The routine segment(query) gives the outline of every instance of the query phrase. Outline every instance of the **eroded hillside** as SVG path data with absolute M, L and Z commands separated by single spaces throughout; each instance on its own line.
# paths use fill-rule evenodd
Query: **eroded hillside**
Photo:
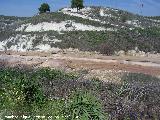
M 96 51 L 105 54 L 109 55 L 113 54 L 122 50 L 126 52 L 129 50 L 133 50 L 137 47 L 139 51 L 148 52 L 154 52 L 152 53 L 160 52 L 159 46 L 160 42 L 159 41 L 160 35 L 159 33 L 160 29 L 159 27 L 160 23 L 157 17 L 146 17 L 129 13 L 125 11 L 110 8 L 94 7 L 87 7 L 78 11 L 75 9 L 68 8 L 64 8 L 56 12 L 42 14 L 34 16 L 30 18 L 7 17 L 1 16 L 1 26 L 0 37 L 0 51 L 8 50 L 21 51 L 30 51 L 34 50 L 43 51 L 48 50 L 53 51 L 59 49 L 72 48 L 76 48 L 80 50 L 87 51 Z M 8 24 L 6 23 L 8 20 Z

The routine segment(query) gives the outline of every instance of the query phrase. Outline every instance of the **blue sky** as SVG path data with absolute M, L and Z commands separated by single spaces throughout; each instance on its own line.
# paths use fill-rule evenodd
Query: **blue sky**
M 35 15 L 38 11 L 40 4 L 45 2 L 49 4 L 51 7 L 51 11 L 54 11 L 60 9 L 60 8 L 70 6 L 70 0 L 0 0 L 0 15 L 19 16 L 31 16 Z M 85 1 L 85 5 L 90 6 L 90 5 L 99 6 L 108 6 L 110 7 L 123 9 L 131 12 L 141 14 L 141 10 L 143 15 L 152 16 L 160 16 L 160 0 L 83 0 Z M 140 7 L 143 2 L 144 7 L 142 8 Z

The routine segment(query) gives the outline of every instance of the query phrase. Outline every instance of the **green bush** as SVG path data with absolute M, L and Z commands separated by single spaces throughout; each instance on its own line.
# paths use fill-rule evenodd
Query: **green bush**
M 42 13 L 46 13 L 48 10 L 50 13 L 50 7 L 47 3 L 43 3 L 43 5 L 42 3 L 39 9 L 39 12 Z
M 122 79 L 122 84 L 112 84 L 104 82 L 95 78 L 92 80 L 85 80 L 80 77 L 80 80 L 75 74 L 67 74 L 58 70 L 51 69 L 47 68 L 30 70 L 25 68 L 21 69 L 15 68 L 1 68 L 0 71 L 0 118 L 2 119 L 6 116 L 11 115 L 15 115 L 19 117 L 15 119 L 22 119 L 22 115 L 31 116 L 33 117 L 29 119 L 39 119 L 34 116 L 43 116 L 47 119 L 50 117 L 55 120 L 74 120 L 77 118 L 80 120 L 94 120 L 119 119 L 141 119 L 139 118 L 148 119 L 159 119 L 160 113 L 159 114 L 160 106 L 160 81 L 158 78 L 143 74 L 131 73 L 126 73 Z M 83 73 L 86 74 L 86 72 Z
M 101 104 L 99 102 L 94 96 L 87 92 L 83 91 L 78 91 L 74 93 L 71 97 L 67 105 L 67 107 L 66 112 L 69 117 L 68 116 L 68 120 L 76 120 L 74 119 L 83 120 L 106 120 L 105 117 L 105 116 L 103 112 Z
M 3 110 L 7 110 L 7 113 L 5 114 L 20 115 L 18 116 L 25 114 L 31 114 L 34 106 L 38 106 L 40 108 L 44 104 L 46 100 L 44 95 L 41 89 L 41 87 L 39 83 L 36 78 L 31 75 L 31 73 L 27 73 L 27 71 L 23 73 L 22 71 L 10 69 L 3 69 L 5 70 L 0 70 L 0 79 L 2 87 L 1 88 L 1 99 L 2 97 L 1 105 L 1 109 Z
M 100 53 L 102 54 L 109 55 L 107 56 L 112 55 L 114 54 L 114 50 L 112 46 L 113 45 L 105 44 L 106 43 L 100 45 Z
M 21 117 L 24 115 L 29 115 L 27 116 L 34 115 L 32 116 L 41 115 L 45 115 L 43 116 L 50 115 L 55 116 L 60 114 L 60 110 L 61 110 L 64 103 L 64 101 L 62 100 L 50 100 L 48 96 L 45 95 L 43 89 L 41 81 L 41 79 L 44 79 L 44 77 L 48 79 L 56 79 L 60 80 L 61 78 L 64 79 L 68 78 L 72 75 L 68 75 L 63 73 L 59 71 L 49 69 L 31 70 L 22 70 L 9 68 L 5 68 L 0 70 L 0 81 L 1 85 L 0 92 L 1 99 L 0 104 L 0 111 L 4 114 L 1 116 L 9 115 L 13 115 Z
M 4 116 L 13 115 L 19 117 L 16 119 L 22 119 L 23 115 L 27 116 L 31 116 L 30 119 L 38 119 L 34 116 L 45 116 L 46 119 L 50 116 L 54 119 L 61 120 L 59 119 L 66 120 L 70 120 L 70 119 L 74 120 L 77 115 L 79 116 L 79 119 L 84 120 L 88 120 L 92 119 L 96 120 L 103 120 L 104 118 L 104 114 L 102 111 L 102 107 L 98 100 L 88 92 L 76 92 L 72 95 L 70 99 L 60 98 L 56 98 L 56 96 L 51 98 L 45 94 L 43 87 L 45 87 L 45 85 L 44 84 L 53 82 L 54 83 L 58 83 L 58 85 L 51 89 L 54 89 L 59 86 L 59 85 L 58 81 L 65 82 L 63 81 L 73 80 L 76 78 L 75 75 L 71 74 L 66 74 L 60 71 L 47 68 L 35 70 L 24 70 L 13 68 L 15 69 L 9 68 L 5 68 L 0 70 L 0 79 L 1 87 L 0 91 L 1 101 L 0 108 L 1 118 L 4 118 Z M 79 110 L 79 113 L 75 113 L 75 110 Z

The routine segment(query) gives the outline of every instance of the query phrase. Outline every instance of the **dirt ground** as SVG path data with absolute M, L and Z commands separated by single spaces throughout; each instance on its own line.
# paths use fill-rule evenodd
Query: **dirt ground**
M 0 64 L 5 63 L 6 63 L 6 66 L 26 65 L 31 66 L 36 68 L 39 67 L 47 67 L 60 69 L 72 71 L 83 70 L 88 70 L 90 75 L 85 76 L 88 77 L 99 77 L 102 79 L 108 79 L 107 76 L 114 76 L 114 74 L 124 73 L 128 72 L 135 73 L 141 73 L 148 74 L 154 76 L 160 77 L 160 56 L 156 56 L 144 57 L 124 56 L 106 56 L 94 53 L 84 52 L 77 52 L 73 51 L 75 52 L 62 52 L 54 54 L 53 53 L 45 52 L 27 52 L 23 53 L 17 52 L 9 52 L 5 53 L 3 52 L 0 53 Z M 114 80 L 116 80 L 115 77 Z

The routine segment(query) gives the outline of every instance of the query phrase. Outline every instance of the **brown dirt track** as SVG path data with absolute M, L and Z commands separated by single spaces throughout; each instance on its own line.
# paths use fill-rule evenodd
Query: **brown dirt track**
M 125 57 L 106 56 L 98 55 L 84 55 L 76 53 L 77 54 L 71 53 L 73 54 L 68 53 L 62 54 L 63 53 L 57 54 L 39 53 L 14 53 L 16 52 L 8 54 L 4 53 L 1 53 L 0 55 L 0 59 L 1 63 L 0 64 L 5 63 L 6 63 L 6 67 L 7 66 L 26 65 L 34 67 L 47 67 L 64 69 L 68 68 L 73 69 L 78 69 L 97 70 L 118 70 L 130 72 L 135 73 L 142 73 L 151 75 L 160 77 L 160 66 L 159 57 L 156 62 L 155 64 L 155 59 L 157 58 L 145 58 Z M 129 62 L 124 62 L 124 60 L 128 60 L 129 58 Z M 141 62 L 143 61 L 148 61 L 146 62 Z M 153 60 L 153 61 L 150 60 L 154 59 Z

